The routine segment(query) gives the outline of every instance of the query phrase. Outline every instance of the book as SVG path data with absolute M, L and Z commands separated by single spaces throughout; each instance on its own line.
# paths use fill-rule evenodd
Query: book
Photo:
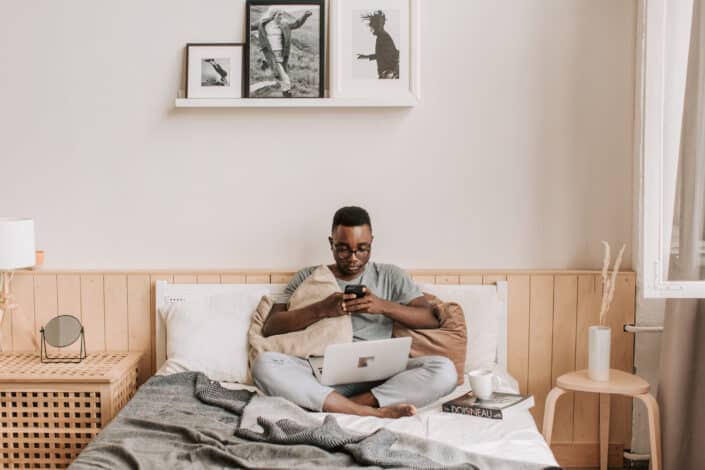
M 490 399 L 483 400 L 476 397 L 472 391 L 462 396 L 453 400 L 443 403 L 442 407 L 442 411 L 446 412 L 463 414 L 493 419 L 502 419 L 508 414 L 518 410 L 529 409 L 534 406 L 534 400 L 532 395 L 526 396 L 508 393 L 495 392 Z

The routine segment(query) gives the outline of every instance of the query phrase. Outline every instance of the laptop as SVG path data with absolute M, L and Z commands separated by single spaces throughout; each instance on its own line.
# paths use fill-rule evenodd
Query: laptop
M 410 337 L 327 345 L 323 356 L 313 356 L 308 359 L 315 375 L 321 384 L 330 386 L 344 384 L 384 380 L 406 369 L 411 345 Z

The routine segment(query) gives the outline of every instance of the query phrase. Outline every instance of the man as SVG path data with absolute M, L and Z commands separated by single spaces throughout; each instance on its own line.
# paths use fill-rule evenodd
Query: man
M 288 74 L 288 63 L 291 45 L 291 31 L 301 27 L 312 13 L 308 10 L 298 19 L 278 8 L 271 7 L 261 20 L 258 27 L 258 36 L 261 49 L 265 57 L 265 64 L 271 69 L 278 80 L 284 97 L 291 97 L 291 80 Z
M 431 307 L 409 275 L 394 265 L 369 262 L 373 238 L 370 217 L 364 209 L 357 207 L 343 207 L 335 213 L 329 242 L 335 263 L 329 266 L 343 292 L 346 285 L 366 285 L 365 297 L 356 299 L 354 294 L 335 293 L 322 300 L 307 307 L 290 311 L 284 303 L 274 305 L 262 329 L 265 336 L 282 334 L 303 329 L 322 318 L 351 315 L 354 341 L 374 340 L 390 338 L 394 320 L 412 328 L 436 328 L 440 325 Z M 405 370 L 385 381 L 341 385 L 330 387 L 319 384 L 307 360 L 274 352 L 266 352 L 259 355 L 253 365 L 253 376 L 255 384 L 268 395 L 281 396 L 310 410 L 395 418 L 414 415 L 417 407 L 430 403 L 452 391 L 456 385 L 457 373 L 451 361 L 447 357 L 429 356 L 410 359 Z M 315 266 L 298 271 L 285 289 L 289 297 L 314 270 Z
M 359 59 L 377 60 L 378 79 L 399 79 L 399 51 L 396 47 L 392 38 L 384 28 L 386 21 L 386 17 L 383 11 L 379 10 L 372 13 L 362 15 L 362 20 L 367 21 L 372 34 L 376 36 L 375 53 L 366 55 L 361 53 L 356 56 Z

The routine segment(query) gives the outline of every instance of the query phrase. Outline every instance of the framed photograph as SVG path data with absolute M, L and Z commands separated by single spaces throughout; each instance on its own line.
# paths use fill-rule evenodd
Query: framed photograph
M 191 43 L 186 46 L 187 65 L 186 82 L 186 98 L 242 98 L 243 43 L 233 43 L 195 44 Z
M 331 0 L 331 96 L 348 98 L 401 97 L 419 97 L 420 62 L 419 57 L 419 12 L 420 4 L 418 0 Z
M 324 96 L 324 26 L 325 17 L 323 0 L 248 0 L 246 7 L 246 21 L 247 41 L 245 53 L 245 95 L 249 98 L 320 98 Z

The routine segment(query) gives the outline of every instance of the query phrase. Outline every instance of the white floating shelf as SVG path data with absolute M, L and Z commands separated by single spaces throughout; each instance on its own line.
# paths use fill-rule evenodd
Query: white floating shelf
M 347 107 L 390 107 L 414 107 L 419 101 L 412 95 L 408 96 L 384 98 L 291 98 L 287 99 L 273 98 L 248 99 L 198 98 L 193 99 L 177 98 L 174 105 L 178 108 L 251 108 L 287 108 L 320 107 L 342 108 Z

